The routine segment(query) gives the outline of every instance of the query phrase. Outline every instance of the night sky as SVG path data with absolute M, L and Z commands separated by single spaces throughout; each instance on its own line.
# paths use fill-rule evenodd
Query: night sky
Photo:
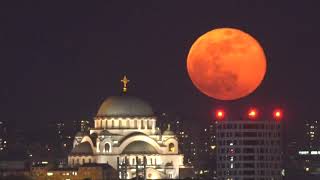
M 186 1 L 130 1 L 119 3 L 108 2 L 103 4 L 94 3 L 90 1 L 83 2 L 79 1 L 47 4 L 49 2 L 0 4 L 0 63 L 0 110 L 1 120 L 23 124 L 28 129 L 36 123 L 46 123 L 52 121 L 63 121 L 68 122 L 81 119 L 92 119 L 103 100 L 109 96 L 121 94 L 121 79 L 125 73 L 131 81 L 129 85 L 129 94 L 148 100 L 157 112 L 168 112 L 175 113 L 184 118 L 187 125 L 195 127 L 207 124 L 211 119 L 212 110 L 218 107 L 223 107 L 235 114 L 251 106 L 255 106 L 268 113 L 274 107 L 282 107 L 285 112 L 285 117 L 289 124 L 289 132 L 296 132 L 306 120 L 314 120 L 318 118 L 320 97 L 319 67 L 320 37 L 319 4 L 314 1 L 295 3 L 291 1 L 282 2 L 276 1 L 242 1 L 215 1 L 186 3 Z M 238 28 L 250 34 L 258 40 L 265 50 L 268 67 L 266 76 L 261 86 L 249 96 L 235 101 L 224 102 L 212 99 L 199 92 L 193 85 L 187 74 L 186 59 L 189 49 L 196 38 L 208 31 L 220 27 L 229 27 Z

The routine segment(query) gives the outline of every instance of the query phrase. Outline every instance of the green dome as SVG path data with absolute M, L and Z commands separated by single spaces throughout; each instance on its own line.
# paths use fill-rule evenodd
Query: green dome
M 153 116 L 154 114 L 152 108 L 149 104 L 142 100 L 138 98 L 130 96 L 113 96 L 108 98 L 103 102 L 98 111 L 97 116 L 121 117 L 144 117 Z

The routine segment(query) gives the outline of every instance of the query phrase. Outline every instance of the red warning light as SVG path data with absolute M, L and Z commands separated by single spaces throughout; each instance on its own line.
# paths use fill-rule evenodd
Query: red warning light
M 280 120 L 281 119 L 283 114 L 281 110 L 278 109 L 274 110 L 273 115 L 273 116 L 276 120 Z
M 255 109 L 250 109 L 248 113 L 248 117 L 251 119 L 255 119 L 257 117 L 258 113 L 259 112 Z
M 216 114 L 216 118 L 219 120 L 222 120 L 225 116 L 225 112 L 222 110 L 217 110 L 215 116 Z

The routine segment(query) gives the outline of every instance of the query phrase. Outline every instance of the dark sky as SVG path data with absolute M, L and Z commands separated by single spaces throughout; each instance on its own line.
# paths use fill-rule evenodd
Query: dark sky
M 37 3 L 25 2 L 0 5 L 0 63 L 0 111 L 1 119 L 26 124 L 59 120 L 69 122 L 73 120 L 93 118 L 100 104 L 107 96 L 120 94 L 121 90 L 120 80 L 125 73 L 130 80 L 129 92 L 150 102 L 157 111 L 168 111 L 181 115 L 190 126 L 205 124 L 209 121 L 210 111 L 220 105 L 233 112 L 255 106 L 266 111 L 277 106 L 284 107 L 285 116 L 291 125 L 287 128 L 293 133 L 307 120 L 317 119 L 320 96 L 319 71 L 320 36 L 319 5 L 314 1 L 296 3 L 292 1 L 281 2 L 277 1 L 246 1 L 211 1 L 205 2 L 195 1 L 187 3 L 186 1 L 130 1 L 119 3 L 106 2 L 102 4 L 89 1 L 84 2 L 78 1 L 47 4 L 48 2 Z M 197 37 L 210 30 L 218 27 L 234 27 L 248 32 L 260 42 L 266 52 L 268 68 L 266 76 L 261 86 L 250 96 L 236 101 L 224 102 L 212 99 L 202 94 L 192 85 L 186 70 L 186 57 L 190 47 Z

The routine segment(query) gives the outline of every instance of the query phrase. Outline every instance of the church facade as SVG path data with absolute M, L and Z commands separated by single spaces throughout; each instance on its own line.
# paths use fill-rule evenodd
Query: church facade
M 169 126 L 167 130 L 162 133 L 156 125 L 157 120 L 150 105 L 137 97 L 123 95 L 121 96 L 113 96 L 108 98 L 102 103 L 94 120 L 94 127 L 90 129 L 90 132 L 80 132 L 76 134 L 74 141 L 72 150 L 68 157 L 68 164 L 71 166 L 77 166 L 89 163 L 107 164 L 111 165 L 114 169 L 118 170 L 120 178 L 129 179 L 138 176 L 143 176 L 149 179 L 175 179 L 179 178 L 179 169 L 183 167 L 183 160 L 184 156 L 179 151 L 177 136 L 171 131 Z M 139 170 L 142 166 L 144 170 L 141 173 Z M 121 167 L 126 170 L 120 172 Z

